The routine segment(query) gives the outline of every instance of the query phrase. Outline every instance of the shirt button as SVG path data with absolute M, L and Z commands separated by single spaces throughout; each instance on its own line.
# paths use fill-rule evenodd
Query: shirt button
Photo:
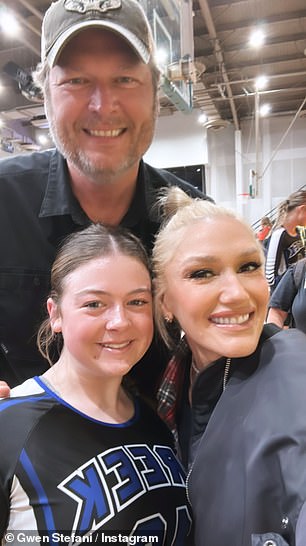
M 263 546 L 277 546 L 276 542 L 273 540 L 268 540 L 264 542 Z

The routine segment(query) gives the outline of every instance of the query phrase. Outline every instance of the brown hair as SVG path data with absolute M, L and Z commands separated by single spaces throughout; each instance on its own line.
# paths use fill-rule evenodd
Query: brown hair
M 100 224 L 92 224 L 84 230 L 69 235 L 64 241 L 56 257 L 51 270 L 51 289 L 50 296 L 59 306 L 65 289 L 65 282 L 68 276 L 82 265 L 96 258 L 119 254 L 131 257 L 137 260 L 144 265 L 146 269 L 150 272 L 150 263 L 145 249 L 139 239 L 122 227 L 107 227 Z M 49 318 L 44 321 L 39 329 L 37 339 L 37 343 L 39 350 L 44 357 L 52 364 L 54 360 L 52 353 L 52 349 L 57 354 L 62 348 L 63 340 L 61 334 L 53 334 Z M 56 347 L 53 346 L 55 341 Z
M 261 225 L 272 227 L 273 224 L 272 223 L 269 217 L 267 216 L 265 216 L 261 218 Z

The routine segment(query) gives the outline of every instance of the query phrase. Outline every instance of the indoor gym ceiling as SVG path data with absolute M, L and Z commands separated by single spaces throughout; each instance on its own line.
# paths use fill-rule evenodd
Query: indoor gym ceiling
M 306 115 L 306 107 L 304 101 L 306 94 L 306 0 L 193 0 L 193 20 L 194 34 L 193 107 L 201 109 L 208 117 L 208 126 L 218 128 L 230 123 L 239 130 L 242 119 L 253 118 L 255 105 L 255 79 L 262 74 L 268 78 L 266 87 L 258 93 L 260 104 L 270 103 L 270 116 Z M 0 29 L 0 111 L 7 123 L 13 126 L 26 128 L 34 125 L 41 126 L 43 122 L 43 108 L 41 103 L 28 101 L 21 92 L 12 74 L 8 74 L 7 63 L 14 63 L 29 73 L 36 65 L 39 60 L 40 46 L 40 27 L 44 12 L 50 4 L 49 0 L 11 0 L 3 3 L 15 13 L 21 28 L 17 39 L 9 37 Z M 249 38 L 252 32 L 261 29 L 265 37 L 262 47 L 254 48 L 249 45 Z M 161 104 L 161 115 L 171 114 L 177 109 L 166 96 L 162 95 L 160 100 Z

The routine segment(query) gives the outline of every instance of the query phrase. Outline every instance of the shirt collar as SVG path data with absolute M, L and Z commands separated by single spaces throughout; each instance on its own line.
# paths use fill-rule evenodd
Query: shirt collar
M 40 210 L 39 217 L 44 217 L 70 215 L 77 224 L 83 225 L 88 224 L 89 220 L 72 191 L 70 181 L 70 177 L 66 161 L 62 155 L 55 149 L 50 158 L 49 172 L 47 184 L 43 201 Z M 126 214 L 120 224 L 130 229 L 134 226 L 143 218 L 151 218 L 152 214 L 151 207 L 154 200 L 154 194 L 148 171 L 145 163 L 141 160 L 138 173 L 135 191 L 132 201 Z
M 76 223 L 81 225 L 88 224 L 89 220 L 87 216 L 80 206 L 71 189 L 70 178 L 66 161 L 62 155 L 55 149 L 50 158 L 49 172 L 47 184 L 43 201 L 40 210 L 39 217 L 44 217 L 70 215 Z

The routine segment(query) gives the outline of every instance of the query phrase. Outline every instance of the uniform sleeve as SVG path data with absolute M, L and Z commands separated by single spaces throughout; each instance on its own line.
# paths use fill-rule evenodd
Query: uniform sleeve
M 267 253 L 266 264 L 266 277 L 269 285 L 273 286 L 276 280 L 282 256 L 283 248 L 283 238 L 285 231 L 281 229 L 277 229 L 277 230 L 273 232 L 270 239 L 269 246 Z
M 297 292 L 294 281 L 294 268 L 290 267 L 286 272 L 276 287 L 270 299 L 269 307 L 272 308 L 280 309 L 283 311 L 288 312 L 291 310 L 293 302 Z
M 31 387 L 35 397 L 35 390 L 43 393 L 42 389 L 38 386 L 34 380 L 30 379 L 12 391 L 12 397 L 6 399 L 0 400 L 0 440 L 1 444 L 0 463 L 0 538 L 2 537 L 7 527 L 11 510 L 11 490 L 15 472 L 19 456 L 23 448 L 25 440 L 28 436 L 29 432 L 36 423 L 34 417 L 39 420 L 40 414 L 36 412 L 34 404 L 28 404 L 28 410 L 25 409 L 27 402 L 32 397 L 28 396 L 21 397 L 23 391 L 26 396 Z M 29 412 L 29 406 L 34 408 Z M 15 396 L 19 393 L 20 397 Z

